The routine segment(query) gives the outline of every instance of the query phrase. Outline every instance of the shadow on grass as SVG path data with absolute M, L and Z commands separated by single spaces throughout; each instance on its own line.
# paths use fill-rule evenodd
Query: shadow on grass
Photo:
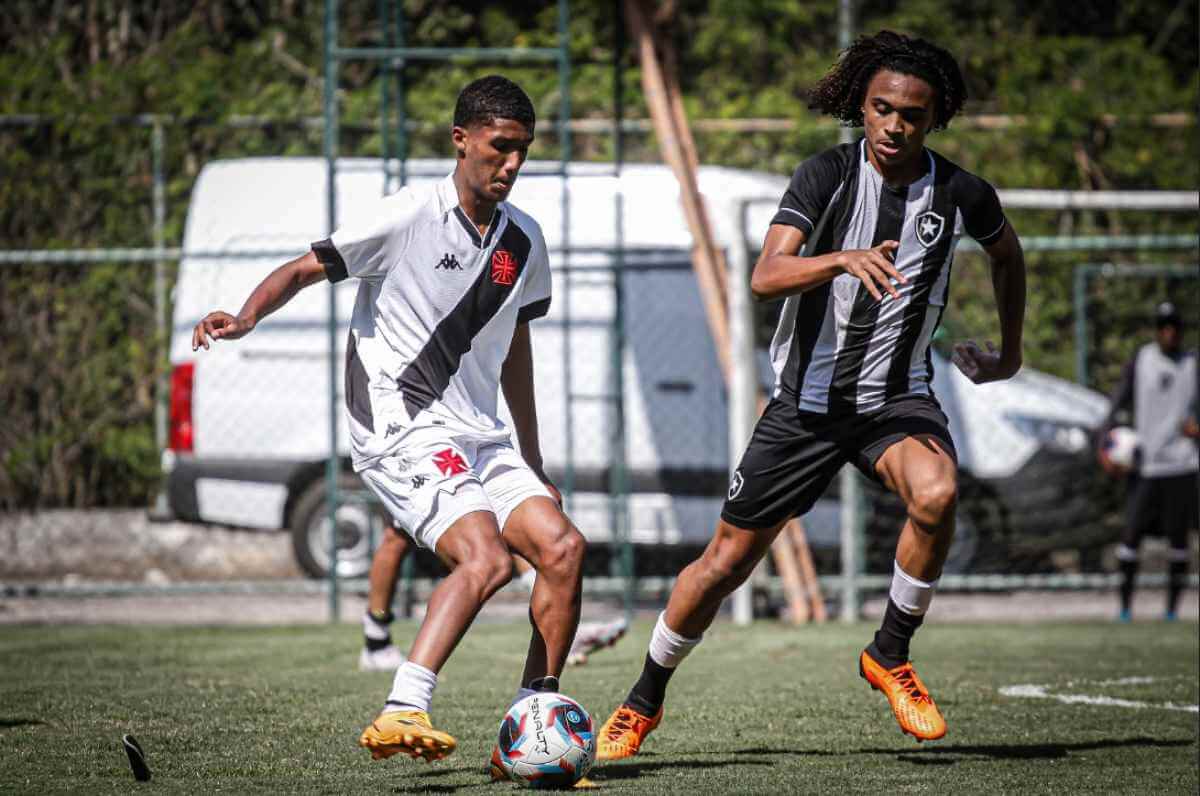
M 598 783 L 602 782 L 636 778 L 644 773 L 673 768 L 685 768 L 692 770 L 711 768 L 727 768 L 731 766 L 771 766 L 768 761 L 738 759 L 739 752 L 730 750 L 728 759 L 717 761 L 697 760 L 693 757 L 684 756 L 668 760 L 626 763 L 593 769 L 588 776 Z
M 0 717 L 0 729 L 4 729 L 28 726 L 43 725 L 43 721 L 36 719 L 20 717 Z
M 959 757 L 982 757 L 999 760 L 1014 759 L 1061 759 L 1073 752 L 1083 752 L 1126 747 L 1176 748 L 1194 745 L 1194 739 L 1157 739 L 1141 736 L 1123 739 L 1103 739 L 1095 741 L 1072 743 L 970 745 L 962 744 L 934 745 L 911 751 L 878 748 L 850 749 L 843 751 L 791 749 L 759 747 L 735 751 L 735 755 L 785 755 L 827 757 L 862 755 L 896 755 L 898 760 L 921 765 L 950 765 L 959 762 Z

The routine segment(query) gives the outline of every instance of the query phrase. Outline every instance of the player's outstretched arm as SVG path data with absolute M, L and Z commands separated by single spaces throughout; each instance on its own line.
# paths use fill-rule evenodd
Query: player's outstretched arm
M 509 351 L 501 370 L 501 388 L 513 418 L 516 434 L 523 458 L 546 485 L 561 506 L 561 496 L 544 472 L 538 432 L 533 380 L 533 360 L 528 323 L 517 323 Z
M 1001 330 L 1001 345 L 998 352 L 990 341 L 986 341 L 986 350 L 981 349 L 973 340 L 955 345 L 952 361 L 969 379 L 978 384 L 1010 378 L 1020 369 L 1022 362 L 1022 334 L 1026 297 L 1025 262 L 1019 240 L 1011 225 L 1006 224 L 1000 238 L 984 248 L 991 262 L 993 284 Z
M 876 300 L 881 300 L 884 291 L 895 298 L 899 295 L 894 283 L 904 284 L 908 281 L 893 265 L 895 252 L 899 245 L 897 241 L 885 241 L 878 246 L 864 250 L 849 250 L 802 258 L 798 253 L 806 238 L 802 230 L 786 224 L 774 224 L 769 227 L 762 251 L 752 274 L 751 290 L 757 300 L 771 300 L 802 292 L 830 281 L 840 274 L 847 273 L 857 277 Z
M 277 268 L 256 287 L 236 316 L 222 311 L 215 311 L 208 314 L 195 326 L 193 333 L 193 351 L 210 347 L 210 340 L 223 339 L 237 339 L 249 333 L 261 319 L 283 306 L 301 289 L 322 280 L 325 275 L 324 268 L 312 250 L 308 253 Z

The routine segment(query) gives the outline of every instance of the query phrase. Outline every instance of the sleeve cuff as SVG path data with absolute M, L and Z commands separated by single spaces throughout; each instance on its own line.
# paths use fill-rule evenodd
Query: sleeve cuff
M 518 311 L 517 323 L 527 323 L 531 321 L 544 316 L 548 313 L 552 299 L 548 298 L 525 305 Z
M 342 257 L 330 239 L 326 239 L 312 243 L 311 247 L 318 260 L 323 266 L 327 279 L 332 283 L 340 282 L 348 277 L 348 271 Z
M 781 207 L 777 212 L 770 222 L 772 225 L 781 224 L 795 227 L 804 232 L 806 236 L 810 235 L 814 227 L 813 221 L 800 211 L 791 208 Z
M 989 245 L 995 242 L 1000 238 L 1007 223 L 1007 218 L 1003 218 L 1000 224 L 992 233 L 979 237 L 974 238 L 980 245 L 985 246 Z

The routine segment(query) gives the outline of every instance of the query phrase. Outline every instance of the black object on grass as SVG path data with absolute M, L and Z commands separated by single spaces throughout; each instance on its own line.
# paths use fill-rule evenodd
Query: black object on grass
M 136 781 L 150 781 L 151 773 L 146 763 L 144 752 L 133 735 L 127 734 L 122 737 L 122 742 Z

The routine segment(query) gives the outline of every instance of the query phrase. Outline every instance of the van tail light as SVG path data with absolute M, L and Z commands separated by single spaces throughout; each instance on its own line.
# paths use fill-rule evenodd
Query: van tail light
M 192 405 L 194 378 L 194 363 L 189 362 L 176 365 L 171 374 L 169 413 L 169 448 L 177 452 L 192 452 L 194 447 L 194 435 Z

